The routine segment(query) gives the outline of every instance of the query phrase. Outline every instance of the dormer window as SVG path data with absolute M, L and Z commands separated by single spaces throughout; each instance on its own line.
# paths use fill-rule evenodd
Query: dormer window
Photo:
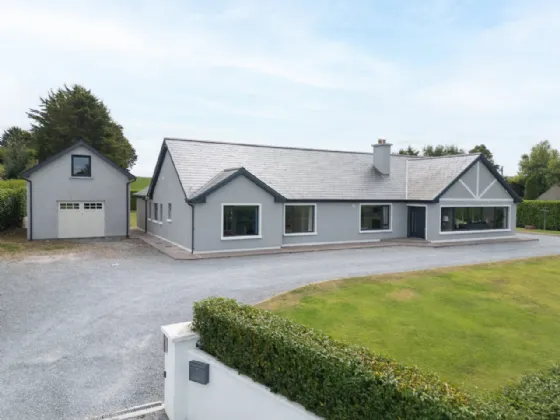
M 72 177 L 91 177 L 91 156 L 83 155 L 72 155 L 71 158 L 72 159 L 71 172 Z

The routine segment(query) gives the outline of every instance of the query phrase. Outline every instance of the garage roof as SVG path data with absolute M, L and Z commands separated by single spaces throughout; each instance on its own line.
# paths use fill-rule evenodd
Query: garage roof
M 136 180 L 135 176 L 125 169 L 122 168 L 116 164 L 93 147 L 88 144 L 82 140 L 79 140 L 71 146 L 61 151 L 40 163 L 22 173 L 22 177 L 27 178 L 33 173 L 48 165 L 66 154 L 79 147 L 83 147 L 87 149 L 92 153 L 96 155 L 107 163 L 112 166 L 124 175 L 130 180 Z

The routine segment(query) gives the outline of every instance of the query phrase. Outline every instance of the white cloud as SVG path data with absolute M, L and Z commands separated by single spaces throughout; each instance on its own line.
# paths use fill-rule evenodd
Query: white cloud
M 364 150 L 378 137 L 385 137 L 398 146 L 432 143 L 454 143 L 466 147 L 485 142 L 510 174 L 515 172 L 518 158 L 537 141 L 548 137 L 557 148 L 560 144 L 552 136 L 560 131 L 560 59 L 557 54 L 557 41 L 560 37 L 560 6 L 554 2 L 510 3 L 507 9 L 492 12 L 496 21 L 474 25 L 475 19 L 465 17 L 467 3 L 450 0 L 433 0 L 419 7 L 383 9 L 380 5 L 367 2 L 354 4 L 288 1 L 276 4 L 248 0 L 217 3 L 195 2 L 110 2 L 105 0 L 84 2 L 54 1 L 46 5 L 36 1 L 12 3 L 0 1 L 0 55 L 11 59 L 0 70 L 0 128 L 25 122 L 25 110 L 38 104 L 38 97 L 65 83 L 82 83 L 105 101 L 140 155 L 135 171 L 142 176 L 151 173 L 162 137 L 170 136 Z M 330 29 L 341 21 L 348 30 L 363 28 L 350 36 Z

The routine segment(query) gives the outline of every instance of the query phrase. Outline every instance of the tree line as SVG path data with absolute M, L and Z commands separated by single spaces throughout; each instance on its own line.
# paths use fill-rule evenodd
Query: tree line
M 518 165 L 518 171 L 516 175 L 505 177 L 507 181 L 520 197 L 529 200 L 533 200 L 537 198 L 552 186 L 560 183 L 560 152 L 552 147 L 548 140 L 544 140 L 533 146 L 529 154 L 523 154 Z M 454 145 L 427 145 L 421 150 L 409 146 L 405 149 L 400 149 L 398 154 L 417 156 L 434 157 L 450 155 L 465 154 L 465 150 Z M 479 144 L 469 150 L 469 153 L 482 153 L 499 171 L 503 173 L 503 167 L 495 163 L 493 153 L 483 144 Z
M 123 169 L 129 169 L 135 164 L 137 157 L 135 150 L 123 133 L 123 127 L 112 118 L 106 105 L 89 90 L 79 85 L 74 85 L 65 87 L 49 92 L 46 98 L 40 98 L 39 107 L 28 110 L 27 115 L 31 122 L 30 131 L 16 126 L 6 129 L 0 137 L 0 162 L 4 167 L 3 177 L 7 179 L 18 178 L 24 170 L 43 161 L 74 144 L 78 140 L 82 140 L 102 153 Z

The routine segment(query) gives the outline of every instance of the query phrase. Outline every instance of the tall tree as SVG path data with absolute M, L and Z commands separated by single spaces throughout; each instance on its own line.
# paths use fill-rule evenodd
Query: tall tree
M 525 187 L 525 199 L 530 200 L 534 200 L 538 198 L 541 194 L 545 192 L 546 188 L 544 186 L 544 181 L 541 174 L 537 173 L 532 173 L 527 179 Z
M 420 151 L 415 149 L 411 146 L 408 146 L 407 149 L 400 149 L 398 153 L 401 155 L 405 155 L 418 156 L 420 153 Z
M 30 132 L 21 128 L 16 126 L 12 126 L 4 131 L 0 139 L 0 147 L 8 147 L 13 144 L 17 143 L 21 143 L 27 146 L 31 145 L 32 136 Z
M 466 152 L 457 146 L 453 145 L 439 145 L 435 146 L 429 145 L 423 148 L 423 156 L 434 157 L 463 154 Z
M 531 184 L 538 184 L 537 190 L 541 193 L 545 191 L 553 185 L 560 182 L 560 154 L 558 150 L 553 149 L 549 141 L 545 140 L 533 146 L 530 153 L 522 155 L 519 165 L 519 170 L 518 175 L 524 179 L 529 183 L 529 178 L 532 177 Z M 526 198 L 531 199 L 527 197 L 528 193 L 526 190 Z
M 492 152 L 483 144 L 479 144 L 481 145 L 477 145 L 470 150 L 469 153 L 480 153 L 486 157 L 488 161 L 494 164 L 494 158 Z
M 12 179 L 19 178 L 22 172 L 33 164 L 34 151 L 28 147 L 24 142 L 14 142 L 5 147 L 4 170 L 4 177 L 7 179 Z
M 505 178 L 508 183 L 511 187 L 520 197 L 524 197 L 525 193 L 525 186 L 526 184 L 525 179 L 518 175 L 514 175 L 516 176 L 506 176 Z
M 3 176 L 9 179 L 14 178 L 18 178 L 23 171 L 33 162 L 34 152 L 31 148 L 32 144 L 32 136 L 30 132 L 18 127 L 14 126 L 5 130 L 0 137 L 0 163 L 4 164 Z
M 130 168 L 135 164 L 137 157 L 133 147 L 123 134 L 122 127 L 111 118 L 109 111 L 103 102 L 84 87 L 77 85 L 69 87 L 65 85 L 63 88 L 50 92 L 46 98 L 40 98 L 40 105 L 38 109 L 31 109 L 27 115 L 33 120 L 32 127 L 37 155 L 39 162 L 43 161 L 51 156 L 73 144 L 79 137 L 102 153 L 122 168 Z

